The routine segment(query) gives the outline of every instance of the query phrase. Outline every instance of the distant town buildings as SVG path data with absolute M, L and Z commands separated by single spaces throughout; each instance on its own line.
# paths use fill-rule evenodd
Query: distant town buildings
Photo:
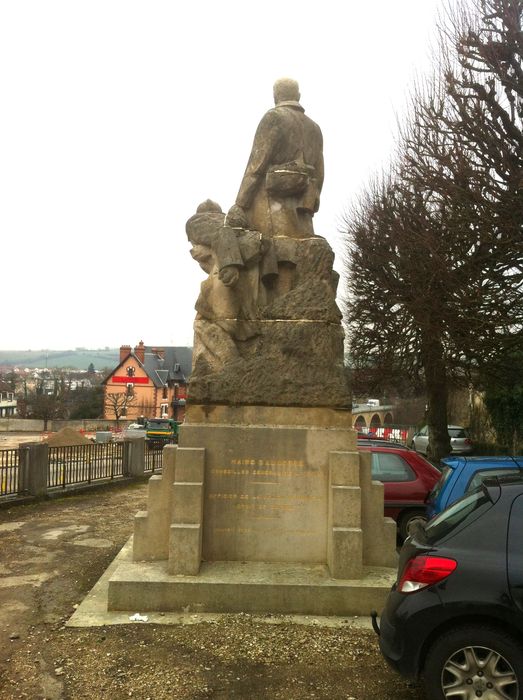
M 104 418 L 110 420 L 121 417 L 127 420 L 136 420 L 141 417 L 150 418 L 156 417 L 173 418 L 180 422 L 184 420 L 187 383 L 191 371 L 192 359 L 192 349 L 187 347 L 169 347 L 147 346 L 142 341 L 133 349 L 128 345 L 122 345 L 120 349 L 120 361 L 116 368 L 103 380 L 104 390 Z
M 15 394 L 6 382 L 0 381 L 0 418 L 5 418 L 17 415 L 17 401 Z

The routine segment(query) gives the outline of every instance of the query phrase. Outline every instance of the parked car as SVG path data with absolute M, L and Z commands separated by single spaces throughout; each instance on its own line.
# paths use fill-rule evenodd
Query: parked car
M 523 480 L 511 476 L 486 480 L 479 488 L 460 499 L 406 540 L 400 552 L 397 580 L 389 594 L 379 625 L 373 612 L 374 629 L 380 634 L 380 648 L 386 660 L 405 677 L 423 677 L 428 700 L 480 698 L 487 700 L 523 700 L 523 548 L 521 542 L 523 527 Z
M 442 460 L 442 469 L 440 478 L 433 488 L 427 500 L 427 519 L 431 518 L 439 513 L 465 494 L 477 488 L 485 478 L 489 477 L 507 475 L 518 473 L 523 476 L 523 457 L 450 457 Z
M 468 434 L 467 430 L 461 426 L 449 425 L 448 430 L 451 446 L 451 454 L 471 454 L 473 450 L 473 443 Z M 414 434 L 411 444 L 411 448 L 429 458 L 431 457 L 431 449 L 429 445 L 429 431 L 428 426 L 424 426 L 419 432 Z
M 406 537 L 414 523 L 419 521 L 426 522 L 426 498 L 441 476 L 439 470 L 417 453 L 398 443 L 387 443 L 386 441 L 358 440 L 358 449 L 362 451 L 370 451 L 372 455 L 372 479 L 383 482 L 384 486 L 385 516 L 391 517 L 397 522 L 399 534 L 402 539 Z

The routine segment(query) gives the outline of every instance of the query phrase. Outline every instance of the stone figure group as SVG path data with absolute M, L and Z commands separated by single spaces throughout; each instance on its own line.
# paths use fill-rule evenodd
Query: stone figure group
M 322 133 L 317 124 L 303 113 L 297 81 L 283 78 L 274 85 L 275 107 L 264 115 L 257 129 L 248 163 L 234 205 L 225 214 L 218 204 L 210 200 L 203 202 L 186 224 L 187 235 L 192 246 L 191 254 L 209 276 L 202 284 L 196 307 L 193 371 L 189 387 L 189 400 L 200 403 L 288 403 L 300 404 L 299 366 L 304 352 L 308 353 L 308 362 L 314 366 L 343 354 L 343 335 L 340 324 L 341 316 L 335 302 L 337 276 L 332 269 L 333 253 L 327 241 L 313 232 L 313 215 L 318 210 L 324 174 Z M 292 340 L 302 346 L 289 352 Z M 325 343 L 317 338 L 322 333 Z

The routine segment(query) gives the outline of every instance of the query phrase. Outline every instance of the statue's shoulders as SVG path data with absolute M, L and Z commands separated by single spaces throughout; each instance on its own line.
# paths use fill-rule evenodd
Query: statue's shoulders
M 285 117 L 285 116 L 281 108 L 273 107 L 266 112 L 261 121 L 261 123 L 272 124 L 280 123 Z

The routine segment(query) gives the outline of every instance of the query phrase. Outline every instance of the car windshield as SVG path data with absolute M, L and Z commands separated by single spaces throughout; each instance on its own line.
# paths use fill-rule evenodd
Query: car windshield
M 169 422 L 167 421 L 163 421 L 157 420 L 159 421 L 150 421 L 148 424 L 148 428 L 151 429 L 169 429 L 171 426 Z
M 462 428 L 449 428 L 448 431 L 450 437 L 453 438 L 464 438 L 468 437 L 466 430 Z
M 441 539 L 473 515 L 476 516 L 491 506 L 492 502 L 486 489 L 481 488 L 460 499 L 430 521 L 424 529 L 425 539 L 429 544 Z

